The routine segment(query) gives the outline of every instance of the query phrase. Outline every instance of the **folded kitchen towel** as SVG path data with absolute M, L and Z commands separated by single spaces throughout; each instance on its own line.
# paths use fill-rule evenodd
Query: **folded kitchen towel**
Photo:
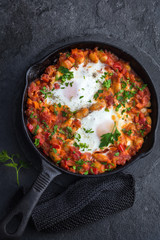
M 83 178 L 77 181 L 64 190 L 60 186 L 54 187 L 52 183 L 48 188 L 43 194 L 38 204 L 35 208 L 32 214 L 32 218 L 35 226 L 38 231 L 51 231 L 58 232 L 64 230 L 71 230 L 81 225 L 93 222 L 106 217 L 110 215 L 128 208 L 132 206 L 134 202 L 135 194 L 135 183 L 132 175 L 120 173 L 116 174 L 105 177 L 87 178 Z

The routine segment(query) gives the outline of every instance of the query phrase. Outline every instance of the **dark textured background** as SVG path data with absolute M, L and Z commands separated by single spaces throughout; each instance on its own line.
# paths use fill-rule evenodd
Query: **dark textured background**
M 64 42 L 81 39 L 98 39 L 113 42 L 117 45 L 119 39 L 119 45 L 131 52 L 136 56 L 136 52 L 140 53 L 139 60 L 145 67 L 153 77 L 152 79 L 158 94 L 160 93 L 160 71 L 159 67 L 160 63 L 160 0 L 118 0 L 86 0 L 73 1 L 60 0 L 31 0 L 18 0 L 14 1 L 2 0 L 0 4 L 0 95 L 0 150 L 5 149 L 10 153 L 20 153 L 22 159 L 34 159 L 35 155 L 27 150 L 24 151 L 26 143 L 20 144 L 17 140 L 17 126 L 19 122 L 17 119 L 17 105 L 19 97 L 23 90 L 25 73 L 27 68 L 33 63 L 51 51 L 55 46 L 64 44 Z M 56 234 L 52 233 L 48 234 L 36 232 L 30 221 L 22 240 L 43 239 L 77 239 L 89 239 L 140 240 L 160 240 L 160 173 L 160 151 L 159 147 L 160 137 L 160 131 L 158 130 L 156 144 L 151 154 L 130 167 L 127 171 L 134 175 L 136 182 L 136 197 L 134 205 L 132 208 L 97 222 L 80 228 L 71 232 L 65 232 Z M 17 190 L 14 170 L 0 166 L 0 218 L 6 213 L 10 200 Z M 32 184 L 38 173 L 34 165 L 27 170 L 23 170 L 20 174 L 20 178 L 21 184 L 27 188 Z

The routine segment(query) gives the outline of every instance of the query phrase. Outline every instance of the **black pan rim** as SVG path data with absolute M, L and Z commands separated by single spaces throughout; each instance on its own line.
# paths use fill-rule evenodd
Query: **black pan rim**
M 112 174 L 115 174 L 125 169 L 138 160 L 150 154 L 153 149 L 155 142 L 157 129 L 158 123 L 158 107 L 157 108 L 157 116 L 155 125 L 154 129 L 154 133 L 152 145 L 148 151 L 140 153 L 139 152 L 129 160 L 126 164 L 122 166 L 118 166 L 115 170 L 96 175 L 82 175 L 77 173 L 73 173 L 62 168 L 56 165 L 52 162 L 37 149 L 33 143 L 32 139 L 30 137 L 25 123 L 24 112 L 24 107 L 25 97 L 26 91 L 28 87 L 28 78 L 29 74 L 32 69 L 33 68 L 38 65 L 41 64 L 48 59 L 53 55 L 60 51 L 62 51 L 66 48 L 72 48 L 73 45 L 84 44 L 88 44 L 88 48 L 90 48 L 89 44 L 99 44 L 103 44 L 107 46 L 113 47 L 115 49 L 119 50 L 120 52 L 128 55 L 137 62 L 146 73 L 148 77 L 149 78 L 155 93 L 156 93 L 154 86 L 152 82 L 151 78 L 144 67 L 139 62 L 138 60 L 125 50 L 114 45 L 103 41 L 98 41 L 92 40 L 94 41 L 89 40 L 85 40 L 83 41 L 75 41 L 61 46 L 55 49 L 40 60 L 33 64 L 29 67 L 26 73 L 26 79 L 25 86 L 22 98 L 21 109 L 22 118 L 22 122 L 27 138 L 31 145 L 37 153 L 38 156 L 39 154 L 40 159 L 45 161 L 53 167 L 62 172 L 67 173 L 65 174 L 70 174 L 77 177 L 93 177 L 108 176 Z M 154 97 L 155 99 L 157 107 L 158 106 L 157 93 Z

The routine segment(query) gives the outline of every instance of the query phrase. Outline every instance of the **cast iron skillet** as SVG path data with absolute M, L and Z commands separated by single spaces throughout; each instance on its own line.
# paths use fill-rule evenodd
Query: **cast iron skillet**
M 60 51 L 61 52 L 69 51 L 73 48 L 80 48 L 84 49 L 87 48 L 92 49 L 96 47 L 101 49 L 105 49 L 112 52 L 124 60 L 129 62 L 131 66 L 135 71 L 143 80 L 148 86 L 151 93 L 151 99 L 152 111 L 151 115 L 152 121 L 152 128 L 150 133 L 146 137 L 143 145 L 139 152 L 128 162 L 124 166 L 120 166 L 111 172 L 107 172 L 103 174 L 99 174 L 98 177 L 103 176 L 107 176 L 111 174 L 114 174 L 124 169 L 131 164 L 137 160 L 145 156 L 150 153 L 153 147 L 155 139 L 155 135 L 158 117 L 158 105 L 156 93 L 153 85 L 151 80 L 149 76 L 145 70 L 138 61 L 128 54 L 122 50 L 112 45 L 103 42 L 87 41 L 69 44 L 57 49 L 49 55 L 37 63 L 31 66 L 28 70 L 26 76 L 26 83 L 22 99 L 21 114 L 22 112 L 22 120 L 25 133 L 27 136 L 28 140 L 37 153 L 42 164 L 42 168 L 41 172 L 32 187 L 29 191 L 22 199 L 19 203 L 3 220 L 0 227 L 1 231 L 1 234 L 8 238 L 16 238 L 22 235 L 24 231 L 32 212 L 40 197 L 51 181 L 57 176 L 64 173 L 71 174 L 80 177 L 97 177 L 97 175 L 82 175 L 73 173 L 61 168 L 57 166 L 46 156 L 40 150 L 36 148 L 33 142 L 32 137 L 26 126 L 26 122 L 27 120 L 25 114 L 27 93 L 27 89 L 30 83 L 42 74 L 46 67 L 56 62 L 59 56 Z M 13 221 L 15 216 L 19 216 L 20 220 L 14 231 L 10 231 L 9 226 L 12 220 Z

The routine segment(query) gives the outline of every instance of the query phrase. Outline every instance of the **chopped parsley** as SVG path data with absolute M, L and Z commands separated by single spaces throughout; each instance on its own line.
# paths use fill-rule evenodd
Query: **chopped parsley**
M 119 156 L 119 152 L 117 152 L 113 155 L 115 156 Z
M 47 95 L 53 94 L 49 91 L 47 92 L 43 91 L 46 90 L 46 87 L 43 87 L 40 91 L 44 96 L 45 100 L 47 97 Z
M 43 112 L 45 108 L 46 107 L 42 106 L 42 111 L 40 112 Z
M 115 111 L 119 111 L 120 107 L 121 109 L 121 104 L 120 104 L 116 106 Z
M 63 134 L 65 134 L 63 130 L 60 128 L 59 127 L 59 132 Z
M 144 135 L 145 129 L 140 129 L 140 132 L 143 137 Z
M 103 93 L 103 90 L 98 90 L 98 92 L 94 94 L 94 99 L 96 100 L 99 96 L 100 93 Z
M 83 98 L 85 96 L 80 96 L 79 99 Z
M 68 126 L 67 125 L 66 129 L 68 133 L 68 137 L 71 138 L 72 136 L 72 128 Z
M 107 79 L 109 80 L 105 80 L 102 84 L 103 87 L 107 88 L 107 91 L 111 86 L 111 79 Z
M 75 137 L 75 139 L 79 142 L 81 138 L 81 136 L 78 132 Z
M 57 149 L 53 148 L 52 149 L 54 153 L 57 153 Z
M 123 109 L 121 112 L 122 116 L 126 110 L 127 109 Z
M 103 93 L 103 90 L 98 90 L 98 93 Z
M 70 79 L 74 78 L 74 76 L 73 72 L 69 71 L 68 69 L 62 66 L 61 65 L 58 69 L 58 71 L 62 73 L 63 75 L 64 76 L 60 76 L 59 79 L 61 80 L 62 84 L 67 80 L 72 80 Z
M 67 59 L 70 55 L 69 51 L 67 54 L 66 52 L 66 54 Z
M 128 91 L 121 89 L 123 90 L 121 90 L 115 94 L 117 96 L 117 100 L 119 100 L 124 107 L 125 105 L 125 104 L 127 101 L 128 100 L 132 98 L 133 96 L 134 98 L 134 95 L 138 92 L 136 91 Z
M 54 110 L 54 114 L 57 116 L 58 115 L 58 111 Z
M 67 126 L 66 129 L 69 133 L 72 133 L 72 128 Z
M 122 129 L 123 133 L 127 134 L 129 137 L 132 133 L 132 130 L 126 131 L 126 129 Z
M 95 94 L 94 95 L 94 99 L 96 100 L 98 98 L 99 94 L 97 93 Z
M 91 129 L 88 129 L 88 130 L 84 128 L 82 129 L 87 133 L 92 133 L 95 132 Z
M 121 81 L 122 85 L 122 89 L 125 89 L 127 85 L 128 84 L 124 81 Z
M 33 111 L 30 115 L 30 118 L 33 118 L 33 113 L 34 115 Z
M 36 137 L 34 144 L 36 147 L 39 145 L 40 140 L 37 138 Z
M 53 129 L 53 131 L 50 136 L 50 139 L 52 139 L 52 137 L 56 132 L 58 128 L 58 125 L 55 125 Z
M 36 135 L 39 128 L 39 125 L 37 125 L 34 132 L 34 135 Z
M 85 161 L 81 159 L 80 158 L 77 162 L 76 160 L 76 164 L 81 166 L 82 165 L 86 162 Z
M 45 127 L 49 128 L 49 127 L 45 121 L 43 119 L 42 122 L 45 126 Z
M 76 147 L 80 147 L 79 146 L 75 141 L 73 145 Z
M 84 151 L 84 149 L 89 147 L 90 146 L 85 143 L 81 143 L 77 144 L 76 141 L 73 145 L 76 147 L 83 148 Z
M 108 72 L 104 72 L 104 74 L 99 78 L 104 79 L 105 79 L 108 74 Z
M 141 88 L 139 88 L 140 91 L 144 90 L 147 86 L 147 84 L 143 84 Z
M 62 116 L 65 117 L 67 116 L 67 113 L 64 111 L 62 111 Z

